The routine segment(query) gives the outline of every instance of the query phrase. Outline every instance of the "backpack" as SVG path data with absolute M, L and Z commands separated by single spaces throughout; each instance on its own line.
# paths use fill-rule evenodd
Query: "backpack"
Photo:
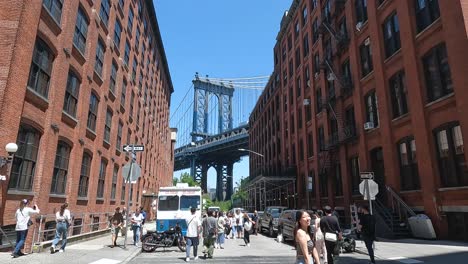
M 248 221 L 244 223 L 244 229 L 248 232 L 250 232 L 252 229 L 252 222 Z

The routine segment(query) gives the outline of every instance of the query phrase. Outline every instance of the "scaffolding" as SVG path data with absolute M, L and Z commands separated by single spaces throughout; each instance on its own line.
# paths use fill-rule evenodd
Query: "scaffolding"
M 272 176 L 259 176 L 254 178 L 248 185 L 245 190 L 247 193 L 247 198 L 244 202 L 243 206 L 246 210 L 251 211 L 257 210 L 262 211 L 268 206 L 285 206 L 289 208 L 297 208 L 297 200 L 298 196 L 296 190 L 296 177 Z

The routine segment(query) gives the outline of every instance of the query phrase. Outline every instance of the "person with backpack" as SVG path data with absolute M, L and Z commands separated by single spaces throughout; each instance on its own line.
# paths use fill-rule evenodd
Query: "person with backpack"
M 187 241 L 186 250 L 186 262 L 190 262 L 190 252 L 191 246 L 193 246 L 193 250 L 194 260 L 198 259 L 197 251 L 199 243 L 199 234 L 201 230 L 201 223 L 199 218 L 196 214 L 196 209 L 197 208 L 194 207 L 190 208 L 191 214 L 191 216 L 186 219 L 187 224 L 186 243 Z
M 218 212 L 217 226 L 218 230 L 217 231 L 217 239 L 216 248 L 224 249 L 223 244 L 224 246 L 225 240 L 225 220 L 224 213 L 221 211 Z
M 143 234 L 143 227 L 145 223 L 147 215 L 147 214 L 143 207 L 140 207 L 140 212 L 143 218 L 140 228 L 140 236 L 144 235 Z
M 229 236 L 231 232 L 231 215 L 230 213 L 226 213 L 225 220 L 225 238 L 228 239 L 229 239 Z
M 332 209 L 329 205 L 324 207 L 325 216 L 320 219 L 320 228 L 323 234 L 324 234 L 325 244 L 327 252 L 327 264 L 334 264 L 334 258 L 338 257 L 339 253 L 339 246 L 337 246 L 339 242 L 342 238 L 342 235 L 338 220 L 335 216 L 332 215 Z
M 252 220 L 250 218 L 247 213 L 244 213 L 242 220 L 243 219 L 244 238 L 245 245 L 246 247 L 250 247 L 250 233 L 252 232 L 253 226 Z
M 117 241 L 118 235 L 120 230 L 122 230 L 123 233 L 123 228 L 124 218 L 121 212 L 120 211 L 120 207 L 117 207 L 116 206 L 114 215 L 110 218 L 111 232 L 112 236 L 111 237 L 111 243 L 110 247 L 112 248 L 118 245 L 116 243 Z
M 203 249 L 204 258 L 213 258 L 214 246 L 217 234 L 217 222 L 216 218 L 213 217 L 213 211 L 209 210 L 207 213 L 208 216 L 204 218 L 202 223 L 203 231 L 203 237 L 204 251 Z
M 235 212 L 234 216 L 235 220 L 235 224 L 237 233 L 237 238 L 240 239 L 242 235 L 243 227 L 242 221 L 243 215 L 240 210 L 241 209 L 237 209 Z
M 34 224 L 31 220 L 31 215 L 39 213 L 40 211 L 36 204 L 35 204 L 33 208 L 27 207 L 25 206 L 29 203 L 27 199 L 24 199 L 20 201 L 19 210 L 18 208 L 15 214 L 16 222 L 16 226 L 15 228 L 17 237 L 16 244 L 15 248 L 12 254 L 13 258 L 17 258 L 24 255 L 21 251 L 21 249 L 24 245 L 28 232 L 28 227 Z
M 68 229 L 70 225 L 71 217 L 70 211 L 66 208 L 68 208 L 68 203 L 65 203 L 61 206 L 60 211 L 56 212 L 56 234 L 54 239 L 50 248 L 50 250 L 52 254 L 56 252 L 56 248 L 55 248 L 58 243 L 60 239 L 61 236 L 62 238 L 62 244 L 60 249 L 59 252 L 63 252 L 67 243 L 67 239 Z
M 362 216 L 361 214 L 359 221 L 358 230 L 360 231 L 362 238 L 365 243 L 370 259 L 371 263 L 375 263 L 373 244 L 375 240 L 375 226 L 376 222 L 374 216 L 369 213 L 369 209 L 368 205 L 365 205 L 361 207 Z

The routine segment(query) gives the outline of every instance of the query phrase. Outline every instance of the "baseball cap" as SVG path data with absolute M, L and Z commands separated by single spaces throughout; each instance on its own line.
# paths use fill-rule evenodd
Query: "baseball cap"
M 27 199 L 23 199 L 22 202 L 22 203 L 26 205 L 27 204 L 29 203 Z

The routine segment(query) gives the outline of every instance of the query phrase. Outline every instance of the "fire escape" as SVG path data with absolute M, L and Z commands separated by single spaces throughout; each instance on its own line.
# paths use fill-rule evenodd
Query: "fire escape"
M 320 109 L 327 112 L 329 123 L 329 132 L 328 139 L 320 151 L 319 156 L 319 174 L 329 174 L 333 172 L 332 168 L 339 159 L 338 154 L 339 147 L 355 139 L 357 135 L 354 120 L 354 112 L 352 118 L 346 116 L 343 107 L 343 101 L 352 95 L 353 89 L 349 68 L 341 68 L 339 72 L 335 70 L 336 66 L 339 62 L 339 58 L 347 51 L 349 44 L 349 39 L 346 26 L 344 11 L 345 0 L 328 0 L 324 5 L 322 12 L 322 20 L 319 26 L 319 31 L 324 49 L 324 55 L 320 63 L 320 68 L 324 73 L 327 83 L 326 87 L 327 89 L 325 99 L 322 100 Z

